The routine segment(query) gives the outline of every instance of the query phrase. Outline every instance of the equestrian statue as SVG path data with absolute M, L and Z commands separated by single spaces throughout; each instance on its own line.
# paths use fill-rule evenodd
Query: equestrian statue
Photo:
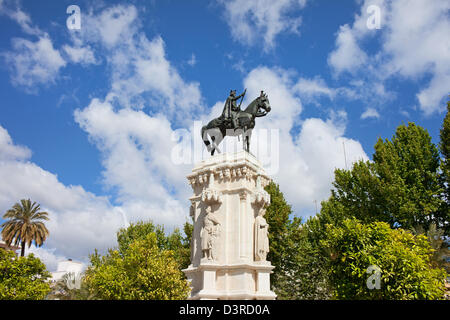
M 267 95 L 262 90 L 259 96 L 255 99 L 242 111 L 240 107 L 243 99 L 246 93 L 246 88 L 243 93 L 237 96 L 236 95 L 236 90 L 231 90 L 229 95 L 225 103 L 223 111 L 221 116 L 210 121 L 207 125 L 202 127 L 201 132 L 202 138 L 209 152 L 214 155 L 216 148 L 219 153 L 220 151 L 218 146 L 225 136 L 242 136 L 244 150 L 250 153 L 250 142 L 252 129 L 255 127 L 255 118 L 265 116 L 270 112 L 271 108 Z M 239 105 L 235 104 L 238 99 L 241 99 Z

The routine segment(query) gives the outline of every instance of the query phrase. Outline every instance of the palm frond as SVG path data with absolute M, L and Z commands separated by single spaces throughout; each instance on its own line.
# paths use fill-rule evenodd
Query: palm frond
M 42 221 L 49 221 L 48 213 L 40 210 L 40 206 L 39 204 L 28 199 L 21 199 L 20 202 L 14 204 L 12 208 L 6 211 L 2 218 L 9 219 L 1 225 L 2 229 L 1 234 L 4 241 L 9 245 L 14 242 L 16 246 L 23 243 L 30 247 L 33 241 L 35 242 L 37 246 L 41 246 L 48 236 L 49 232 Z

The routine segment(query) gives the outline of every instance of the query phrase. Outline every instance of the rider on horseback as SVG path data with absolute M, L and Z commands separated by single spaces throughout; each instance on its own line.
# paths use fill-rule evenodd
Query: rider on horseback
M 237 96 L 236 95 L 236 90 L 232 90 L 231 89 L 230 94 L 225 103 L 225 105 L 221 117 L 227 122 L 231 121 L 232 127 L 232 128 L 236 129 L 237 127 L 236 118 L 237 114 L 240 110 L 240 106 L 237 106 L 236 103 L 237 100 L 245 95 L 246 91 L 246 88 L 243 93 L 241 95 Z

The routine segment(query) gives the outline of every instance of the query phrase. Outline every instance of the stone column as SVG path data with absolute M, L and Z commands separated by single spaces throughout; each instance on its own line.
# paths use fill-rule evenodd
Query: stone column
M 239 195 L 240 200 L 239 221 L 240 236 L 239 240 L 240 244 L 240 258 L 242 261 L 246 261 L 249 259 L 248 252 L 248 244 L 247 237 L 248 233 L 247 222 L 247 209 L 246 211 L 247 192 L 245 191 L 241 191 Z

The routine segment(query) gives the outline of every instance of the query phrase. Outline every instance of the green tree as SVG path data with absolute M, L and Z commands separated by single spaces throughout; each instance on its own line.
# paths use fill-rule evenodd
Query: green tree
M 16 257 L 13 252 L 0 249 L 0 300 L 40 300 L 45 298 L 50 289 L 50 285 L 46 280 L 51 276 L 42 262 L 32 254 L 25 257 Z
M 388 214 L 392 216 L 395 223 L 405 229 L 420 226 L 427 230 L 433 222 L 439 228 L 443 227 L 444 222 L 440 214 L 440 209 L 442 202 L 440 196 L 442 192 L 438 171 L 440 164 L 440 159 L 437 147 L 431 142 L 431 138 L 426 130 L 412 123 L 407 125 L 400 125 L 391 141 L 379 139 L 375 146 L 375 152 L 373 158 L 378 176 L 384 183 L 384 187 L 389 199 Z
M 326 259 L 323 259 L 321 249 L 311 237 L 312 235 L 316 235 L 316 231 L 311 223 L 307 223 L 300 225 L 293 224 L 290 233 L 288 245 L 285 256 L 283 267 L 278 278 L 279 285 L 276 292 L 279 299 L 300 300 L 309 299 L 307 300 L 326 299 L 330 298 L 331 294 L 327 279 Z
M 21 256 L 23 257 L 25 253 L 25 246 L 27 243 L 29 248 L 33 240 L 37 246 L 41 246 L 48 236 L 49 232 L 44 223 L 43 220 L 49 220 L 47 212 L 40 211 L 40 205 L 35 202 L 33 202 L 29 199 L 23 199 L 18 203 L 17 203 L 3 215 L 3 219 L 10 219 L 1 225 L 2 229 L 2 237 L 8 246 L 14 241 L 15 245 L 21 244 Z
M 291 207 L 286 201 L 278 185 L 272 182 L 264 189 L 269 193 L 271 199 L 271 203 L 266 209 L 266 213 L 265 218 L 269 225 L 269 253 L 267 258 L 275 267 L 271 276 L 271 282 L 272 288 L 277 295 L 277 299 L 323 299 L 328 297 L 323 275 L 324 271 L 323 266 L 323 261 L 317 251 L 317 247 L 313 246 L 309 239 L 308 231 L 302 227 L 300 218 L 296 217 L 290 218 L 292 211 Z
M 431 142 L 431 138 L 426 130 L 412 123 L 407 125 L 400 125 L 391 141 L 379 139 L 375 146 L 375 151 L 372 162 L 359 161 L 354 164 L 351 170 L 336 169 L 332 193 L 325 207 L 328 215 L 333 215 L 337 218 L 341 219 L 354 217 L 365 223 L 377 221 L 384 221 L 394 228 L 400 227 L 407 229 L 422 227 L 426 231 L 434 222 L 438 228 L 444 228 L 448 220 L 442 213 L 442 188 L 439 182 L 439 155 L 437 147 Z
M 179 268 L 179 263 L 175 260 L 173 251 L 159 248 L 157 234 L 152 232 L 131 242 L 122 251 L 110 249 L 108 255 L 102 256 L 96 253 L 90 256 L 91 264 L 85 272 L 84 283 L 95 297 L 99 299 L 120 299 L 143 300 L 157 300 L 186 299 L 190 289 L 188 284 Z
M 355 217 L 363 222 L 384 221 L 388 223 L 392 226 L 395 224 L 395 219 L 390 213 L 390 206 L 396 205 L 390 201 L 390 195 L 386 189 L 386 185 L 382 179 L 377 175 L 375 164 L 371 162 L 359 161 L 355 162 L 351 170 L 339 169 L 335 169 L 335 178 L 333 184 L 333 190 L 331 190 L 331 196 L 326 205 L 322 203 L 322 210 L 329 220 L 333 216 L 333 223 L 337 223 L 345 218 Z
M 415 236 L 411 233 L 401 229 L 392 229 L 387 223 L 379 222 L 364 224 L 355 219 L 345 219 L 339 228 L 328 224 L 326 237 L 322 242 L 323 247 L 328 253 L 329 282 L 333 289 L 334 299 L 442 299 L 444 292 L 444 281 L 446 274 L 443 269 L 433 268 L 431 259 L 433 251 L 426 237 L 422 235 Z M 376 284 L 376 280 L 368 271 L 369 266 L 375 266 L 379 271 L 380 280 L 379 288 L 369 287 L 368 282 Z
M 445 117 L 443 123 L 442 127 L 440 131 L 440 143 L 439 145 L 442 156 L 441 163 L 441 171 L 440 180 L 442 188 L 444 191 L 442 197 L 443 201 L 441 209 L 441 218 L 443 221 L 442 225 L 445 230 L 445 234 L 449 236 L 450 226 L 450 162 L 450 100 L 447 103 L 447 112 Z
M 286 252 L 289 235 L 289 227 L 291 223 L 289 219 L 292 210 L 290 205 L 286 201 L 283 194 L 279 189 L 279 185 L 271 181 L 265 188 L 269 195 L 271 203 L 266 209 L 266 213 L 264 217 L 269 225 L 269 252 L 267 258 L 275 267 L 272 279 L 274 284 L 276 283 L 279 270 L 285 257 L 284 253 Z
M 194 227 L 188 223 L 185 224 L 184 231 L 190 234 L 183 237 L 179 229 L 175 229 L 171 234 L 167 235 L 166 234 L 163 226 L 157 225 L 156 226 L 150 221 L 141 221 L 131 224 L 126 228 L 122 228 L 117 232 L 118 252 L 122 255 L 124 255 L 131 243 L 137 240 L 146 238 L 148 234 L 155 233 L 157 241 L 157 246 L 159 250 L 169 250 L 173 251 L 175 259 L 178 263 L 181 269 L 187 268 L 190 262 L 190 237 L 193 231 L 189 229 Z

